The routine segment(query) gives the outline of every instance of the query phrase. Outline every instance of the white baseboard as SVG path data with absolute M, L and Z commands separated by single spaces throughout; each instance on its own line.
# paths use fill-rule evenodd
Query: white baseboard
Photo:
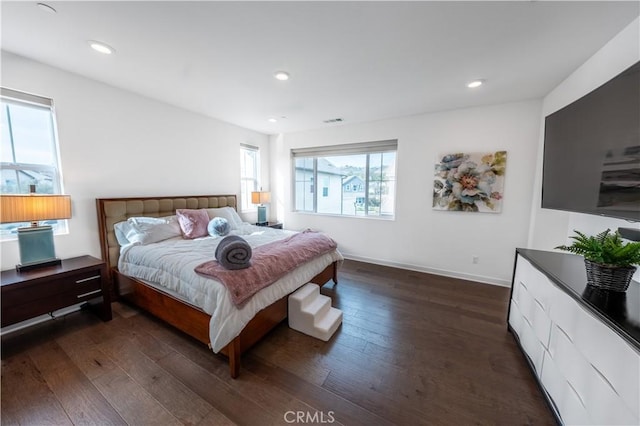
M 497 278 L 446 270 L 415 265 L 360 256 L 347 253 L 341 252 L 345 259 L 347 259 L 397 268 L 449 277 L 473 281 L 485 284 L 495 285 L 505 287 L 511 287 L 511 282 L 509 281 Z

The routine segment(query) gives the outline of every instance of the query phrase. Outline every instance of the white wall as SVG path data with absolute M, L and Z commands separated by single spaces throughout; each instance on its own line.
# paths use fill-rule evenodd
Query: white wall
M 269 155 L 268 136 L 174 107 L 2 51 L 2 86 L 53 98 L 56 109 L 64 190 L 71 196 L 73 217 L 69 222 L 69 235 L 55 236 L 56 254 L 62 258 L 85 254 L 100 256 L 95 199 L 103 197 L 172 195 L 238 194 L 240 190 L 240 174 L 239 144 L 246 143 L 260 147 L 261 153 L 264 187 L 269 188 L 268 176 Z M 20 261 L 16 241 L 1 243 L 1 269 L 10 269 Z
M 592 215 L 562 212 L 540 208 L 544 125 L 544 117 L 556 111 L 587 94 L 640 60 L 640 17 L 628 26 L 544 98 L 542 111 L 540 137 L 538 143 L 538 166 L 536 172 L 536 181 L 528 245 L 532 249 L 552 250 L 555 246 L 569 242 L 569 237 L 576 228 L 588 234 L 594 234 L 609 228 L 613 230 L 619 227 L 631 227 L 640 228 L 640 224 Z
M 272 190 L 273 201 L 269 208 L 269 217 L 283 220 L 288 229 L 314 228 L 331 233 L 347 256 L 361 260 L 506 285 L 510 282 L 515 247 L 550 249 L 566 242 L 573 229 L 595 232 L 620 226 L 639 227 L 625 221 L 540 209 L 542 141 L 544 117 L 589 92 L 640 59 L 640 23 L 638 18 L 541 101 L 531 101 L 442 112 L 362 124 L 337 126 L 321 130 L 274 136 L 270 145 L 264 135 L 167 105 L 2 51 L 2 85 L 8 87 L 53 98 L 56 106 L 65 192 L 73 197 L 73 219 L 69 220 L 70 234 L 56 237 L 57 254 L 62 258 L 83 254 L 100 255 L 94 198 L 116 196 L 161 195 L 215 193 L 239 193 L 239 143 L 247 143 L 261 147 L 263 188 Z M 394 221 L 366 218 L 345 218 L 291 212 L 290 149 L 304 147 L 369 141 L 398 138 L 398 178 L 396 217 Z M 503 210 L 500 214 L 432 211 L 431 200 L 433 167 L 437 154 L 446 151 L 493 151 L 508 150 Z M 8 269 L 18 262 L 16 241 L 2 243 L 1 269 Z M 479 264 L 472 264 L 473 255 L 480 256 Z
M 273 201 L 271 209 L 288 229 L 314 228 L 326 232 L 336 239 L 344 256 L 356 259 L 504 285 L 509 285 L 512 273 L 515 247 L 526 245 L 533 183 L 537 150 L 541 101 L 527 101 L 517 103 L 456 110 L 362 124 L 346 125 L 313 131 L 273 136 L 271 140 L 271 176 Z M 336 217 L 292 212 L 290 149 L 297 148 L 381 140 L 398 139 L 396 217 L 393 221 L 371 218 Z M 508 153 L 502 213 L 473 213 L 434 211 L 432 207 L 433 169 L 438 154 L 451 151 L 482 152 L 504 150 Z M 479 264 L 472 264 L 473 255 L 479 256 Z

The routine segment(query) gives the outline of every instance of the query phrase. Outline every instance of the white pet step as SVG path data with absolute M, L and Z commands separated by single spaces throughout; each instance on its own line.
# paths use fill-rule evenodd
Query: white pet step
M 319 294 L 316 297 L 316 298 L 301 306 L 301 311 L 312 316 L 316 318 L 322 317 L 331 307 L 331 299 L 325 295 Z
M 308 283 L 300 288 L 289 296 L 289 300 L 293 299 L 297 302 L 301 303 L 303 305 L 307 304 L 310 301 L 315 299 L 319 294 L 319 286 L 315 285 L 309 285 L 313 283 Z
M 338 309 L 331 307 L 331 299 L 324 295 L 320 294 L 318 285 L 311 283 L 307 283 L 289 296 L 288 311 L 289 326 L 293 329 L 327 342 L 342 322 L 342 311 Z
M 315 323 L 315 327 L 323 333 L 328 335 L 327 339 L 322 339 L 326 341 L 329 339 L 338 328 L 342 321 L 342 311 L 336 308 L 330 307 L 327 313 L 322 317 L 318 319 Z

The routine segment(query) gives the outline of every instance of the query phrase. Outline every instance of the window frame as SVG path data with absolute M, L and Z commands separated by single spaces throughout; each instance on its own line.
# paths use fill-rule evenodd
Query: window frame
M 16 172 L 16 186 L 18 191 L 12 192 L 4 192 L 4 185 L 0 186 L 0 194 L 26 194 L 28 185 L 20 185 L 20 171 L 47 172 L 51 177 L 51 194 L 64 194 L 62 164 L 60 154 L 60 143 L 58 135 L 56 110 L 53 100 L 49 98 L 25 92 L 4 87 L 0 87 L 0 99 L 2 108 L 7 108 L 7 132 L 10 139 L 11 155 L 11 161 L 0 160 L 0 170 L 10 170 Z M 51 143 L 49 147 L 49 152 L 54 164 L 50 165 L 36 163 L 16 162 L 16 141 L 9 109 L 11 105 L 47 110 L 49 114 Z M 67 220 L 58 220 L 51 223 L 55 235 L 69 234 Z M 17 234 L 12 233 L 8 235 L 0 235 L 0 241 L 9 241 L 17 239 Z M 15 228 L 30 225 L 27 223 L 14 223 Z M 21 186 L 25 191 L 20 191 Z
M 257 206 L 251 203 L 251 192 L 260 190 L 260 148 L 249 144 L 240 144 L 240 159 L 241 163 L 240 168 L 240 183 L 241 187 L 240 194 L 240 212 L 253 212 L 257 211 Z M 244 152 L 246 151 L 255 153 L 253 176 L 243 176 L 242 171 L 247 169 L 241 164 L 244 160 Z M 245 182 L 253 182 L 253 189 L 249 190 L 245 195 Z
M 292 212 L 297 213 L 316 214 L 320 215 L 359 218 L 368 218 L 388 220 L 395 220 L 397 200 L 397 151 L 398 143 L 397 139 L 368 142 L 295 149 L 291 149 L 291 198 Z M 320 158 L 350 155 L 366 155 L 366 163 L 364 167 L 364 179 L 360 178 L 363 182 L 355 184 L 346 184 L 352 187 L 363 188 L 364 197 L 364 215 L 344 213 L 342 206 L 344 199 L 344 193 L 355 193 L 363 191 L 356 189 L 349 191 L 343 189 L 345 185 L 341 183 L 343 187 L 340 192 L 341 200 L 341 213 L 318 212 L 318 200 L 323 196 L 320 190 L 313 192 L 313 210 L 302 210 L 297 209 L 298 195 L 296 190 L 298 182 L 296 160 L 303 158 L 313 160 L 312 186 L 317 182 L 318 172 L 318 163 Z M 371 155 L 380 155 L 391 152 L 395 153 L 393 179 L 379 180 L 393 182 L 394 187 L 392 200 L 393 210 L 392 214 L 382 214 L 379 209 L 377 214 L 370 214 L 370 196 L 369 191 L 371 182 L 370 169 Z

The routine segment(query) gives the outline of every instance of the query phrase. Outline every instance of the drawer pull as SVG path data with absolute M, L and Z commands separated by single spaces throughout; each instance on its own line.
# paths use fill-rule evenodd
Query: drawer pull
M 592 364 L 591 365 L 591 366 L 604 382 L 614 391 L 616 395 L 620 396 L 618 392 L 614 386 L 613 385 L 601 371 Z
M 93 280 L 98 279 L 102 276 L 99 275 L 95 275 L 97 276 L 94 276 L 78 280 L 76 280 L 77 285 L 78 284 Z
M 89 292 L 78 295 L 77 296 L 78 299 L 91 295 L 101 293 L 102 291 L 103 290 L 100 289 L 96 290 Z
M 573 339 L 570 337 L 568 333 L 557 324 L 555 324 L 557 329 L 571 342 L 573 343 Z
M 568 382 L 566 382 L 568 386 L 575 395 L 584 409 L 586 406 L 581 396 L 580 395 L 570 382 L 566 381 Z
M 84 278 L 80 280 L 76 280 L 76 284 L 79 284 L 84 283 L 88 281 L 96 280 L 100 278 L 100 275 L 94 275 L 93 277 L 85 278 Z
M 546 311 L 546 308 L 545 307 L 541 302 L 534 298 L 534 302 L 544 311 Z

